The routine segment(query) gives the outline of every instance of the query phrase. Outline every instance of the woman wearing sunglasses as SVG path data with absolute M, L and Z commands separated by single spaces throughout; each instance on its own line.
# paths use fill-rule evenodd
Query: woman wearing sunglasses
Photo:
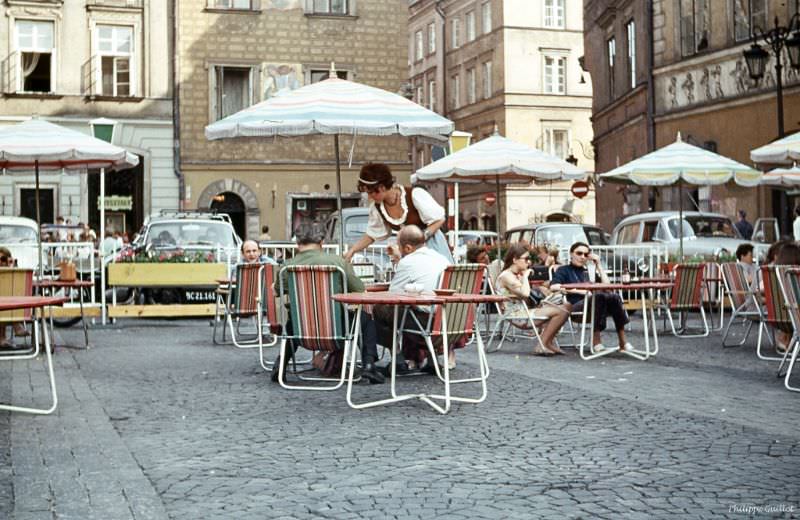
M 0 268 L 11 268 L 15 267 L 15 261 L 10 251 L 4 247 L 0 247 Z M 12 350 L 17 348 L 13 342 L 6 337 L 6 324 L 1 322 L 0 323 L 0 350 Z M 30 332 L 26 330 L 25 326 L 20 321 L 12 324 L 14 330 L 14 334 L 18 337 L 30 336 Z
M 605 349 L 601 342 L 601 333 L 606 327 L 606 321 L 609 316 L 613 318 L 621 350 L 634 348 L 627 342 L 624 327 L 629 321 L 628 315 L 624 309 L 622 299 L 617 293 L 605 292 L 594 292 L 592 296 L 595 300 L 595 317 L 592 344 L 592 352 L 597 353 Z M 592 266 L 600 279 L 600 283 L 608 283 L 609 279 L 601 265 L 599 257 L 591 253 L 590 247 L 586 243 L 576 242 L 570 248 L 570 264 L 558 268 L 553 275 L 551 282 L 551 288 L 555 290 L 559 289 L 561 284 L 594 282 L 597 280 L 590 280 L 588 266 Z M 570 293 L 567 298 L 573 309 L 580 309 L 583 305 L 584 294 Z

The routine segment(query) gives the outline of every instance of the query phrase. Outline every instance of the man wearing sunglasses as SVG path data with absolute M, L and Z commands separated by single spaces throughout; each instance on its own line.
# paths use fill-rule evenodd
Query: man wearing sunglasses
M 624 326 L 629 322 L 621 297 L 617 293 L 607 292 L 594 292 L 591 297 L 595 298 L 595 317 L 592 344 L 592 352 L 597 353 L 605 349 L 601 342 L 601 333 L 606 327 L 606 321 L 609 316 L 613 318 L 621 350 L 634 348 L 626 341 Z M 590 263 L 594 268 L 599 278 L 601 283 L 609 283 L 609 279 L 601 265 L 599 257 L 592 253 L 587 243 L 577 242 L 570 247 L 570 264 L 559 267 L 553 275 L 551 282 L 551 289 L 558 290 L 561 284 L 596 282 L 596 280 L 590 280 L 587 267 Z M 570 293 L 566 296 L 573 309 L 577 309 L 583 306 L 584 294 Z

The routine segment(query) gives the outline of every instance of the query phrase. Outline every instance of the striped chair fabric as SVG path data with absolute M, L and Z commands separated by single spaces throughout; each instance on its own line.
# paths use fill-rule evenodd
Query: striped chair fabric
M 743 265 L 737 262 L 729 262 L 721 264 L 723 278 L 727 287 L 726 289 L 733 304 L 733 310 L 739 309 L 749 303 L 747 299 L 750 299 L 751 289 L 747 282 Z
M 671 294 L 670 305 L 670 310 L 689 310 L 701 307 L 701 293 L 705 264 L 701 263 L 699 264 L 677 264 L 675 272 L 675 280 L 674 287 Z
M 31 296 L 33 293 L 33 270 L 14 268 L 0 268 L 0 296 Z M 31 319 L 32 309 L 26 309 L 24 310 L 17 310 L 0 312 L 0 323 L 9 323 L 22 321 Z
M 800 387 L 792 386 L 790 382 L 792 377 L 793 370 L 800 352 L 800 346 L 798 343 L 800 331 L 800 268 L 792 267 L 782 271 L 782 291 L 788 313 L 793 324 L 793 335 L 788 347 L 787 351 L 782 360 L 778 372 L 779 376 L 788 357 L 789 364 L 786 370 L 784 382 L 786 388 L 791 391 L 800 392 Z
M 764 303 L 766 310 L 766 323 L 781 330 L 788 331 L 792 330 L 792 324 L 791 319 L 780 289 L 780 283 L 778 279 L 779 271 L 794 266 L 786 266 L 766 265 L 761 267 L 762 280 L 764 299 Z
M 448 340 L 450 344 L 469 338 L 474 333 L 475 305 L 464 303 L 451 303 L 443 306 L 437 306 L 433 319 L 433 323 L 430 335 L 436 337 L 440 337 L 443 331 L 442 314 L 442 307 L 444 307 L 447 315 L 447 328 Z M 442 275 L 439 285 L 440 289 L 451 289 L 457 293 L 470 294 L 480 294 L 482 290 L 485 268 L 484 264 L 458 264 L 448 266 Z M 436 346 L 441 344 L 441 339 Z
M 264 306 L 265 317 L 274 333 L 280 326 L 277 314 L 277 307 L 274 287 L 275 275 L 275 266 L 271 264 L 238 264 L 236 270 L 236 283 L 232 290 L 230 311 L 233 316 L 252 316 L 256 314 L 258 307 L 257 294 L 258 296 L 259 274 L 261 274 L 261 300 Z
M 286 337 L 297 340 L 305 348 L 311 350 L 333 351 L 342 348 L 347 337 L 346 309 L 332 299 L 335 294 L 346 293 L 345 275 L 341 270 L 334 266 L 292 266 L 284 267 L 287 274 L 285 292 L 289 298 L 289 315 L 292 322 L 294 335 Z

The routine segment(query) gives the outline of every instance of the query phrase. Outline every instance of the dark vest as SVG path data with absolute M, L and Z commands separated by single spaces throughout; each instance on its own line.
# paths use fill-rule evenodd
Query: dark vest
M 419 214 L 413 203 L 412 196 L 412 188 L 408 187 L 405 187 L 405 195 L 407 211 L 405 222 L 399 225 L 396 225 L 390 222 L 386 217 L 381 207 L 378 208 L 379 214 L 386 225 L 392 230 L 397 231 L 404 225 L 417 225 L 420 229 L 424 230 L 426 226 L 421 219 Z

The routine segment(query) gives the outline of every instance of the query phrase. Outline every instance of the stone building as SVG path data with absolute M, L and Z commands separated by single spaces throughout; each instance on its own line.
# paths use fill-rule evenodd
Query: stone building
M 586 73 L 581 70 L 579 59 L 583 54 L 583 14 L 580 0 L 546 0 L 535 2 L 524 0 L 415 0 L 409 4 L 409 31 L 410 81 L 417 102 L 432 108 L 455 122 L 457 129 L 471 133 L 473 142 L 491 135 L 496 127 L 502 135 L 564 158 L 574 154 L 579 166 L 590 171 L 594 169 L 590 115 L 592 90 Z M 569 192 L 570 183 L 556 183 L 544 186 L 505 187 L 498 202 L 486 201 L 485 194 L 494 190 L 494 186 L 461 187 L 461 223 L 467 228 L 496 229 L 496 211 L 499 205 L 505 218 L 503 229 L 568 213 L 581 220 L 594 222 L 593 194 L 583 200 L 575 199 Z M 414 151 L 414 166 L 419 167 L 438 157 L 436 149 L 421 146 Z
M 113 142 L 140 156 L 140 165 L 133 169 L 107 175 L 107 194 L 129 198 L 130 204 L 107 213 L 108 229 L 135 232 L 146 215 L 154 211 L 177 208 L 179 187 L 173 159 L 172 88 L 172 1 L 146 2 L 142 0 L 5 0 L 0 6 L 0 125 L 12 124 L 34 116 L 86 133 L 90 132 L 89 120 L 102 117 L 117 121 Z M 73 223 L 88 222 L 99 229 L 98 197 L 99 193 L 99 176 L 48 174 L 41 177 L 42 222 L 53 222 L 59 214 Z M 0 177 L 0 214 L 36 217 L 33 175 Z
M 798 8 L 797 2 L 781 0 L 653 0 L 652 8 L 652 34 L 652 66 L 645 72 L 650 76 L 655 148 L 659 148 L 674 141 L 679 130 L 685 140 L 750 165 L 749 150 L 778 138 L 775 58 L 771 56 L 765 70 L 765 77 L 759 82 L 751 81 L 742 52 L 750 46 L 750 35 L 755 28 L 766 30 L 773 26 L 776 17 L 780 25 L 785 25 Z M 767 188 L 743 188 L 730 184 L 724 186 L 686 190 L 684 207 L 697 206 L 734 217 L 737 209 L 745 209 L 751 217 L 775 217 L 780 220 L 782 233 L 790 232 L 791 208 L 795 205 L 785 191 Z M 785 134 L 800 130 L 800 72 L 785 66 L 783 70 Z M 598 172 L 612 167 L 611 158 L 619 154 L 621 162 L 629 161 L 634 151 L 614 141 L 596 140 L 597 154 L 602 164 Z M 678 208 L 676 189 L 661 189 L 641 198 L 640 210 Z M 602 45 L 603 52 L 595 52 L 587 63 L 597 85 L 609 67 L 608 46 Z M 586 27 L 586 45 L 598 51 L 601 47 L 600 36 L 604 27 L 608 29 L 607 19 L 594 17 Z M 617 210 L 609 213 L 608 219 L 619 218 L 621 206 L 605 190 L 616 189 L 610 186 L 598 190 L 602 205 Z M 623 12 L 621 5 L 631 5 L 636 10 L 646 10 L 646 1 L 630 2 L 587 2 L 587 10 L 601 3 L 609 4 L 609 11 Z M 616 126 L 634 126 L 635 118 L 621 112 Z M 594 116 L 596 123 L 604 114 L 596 102 Z M 646 149 L 636 147 L 635 155 L 642 155 Z M 783 64 L 789 64 L 784 50 Z
M 397 92 L 405 86 L 407 71 L 407 1 L 399 0 L 183 0 L 178 3 L 176 65 L 180 167 L 185 179 L 184 203 L 187 208 L 216 209 L 229 213 L 241 237 L 258 238 L 261 226 L 268 225 L 273 239 L 290 238 L 293 226 L 299 218 L 324 218 L 336 208 L 333 136 L 206 141 L 204 126 L 250 105 L 281 93 L 328 77 L 332 61 L 340 77 Z M 407 181 L 409 173 L 409 139 L 397 137 L 351 137 L 341 136 L 342 178 L 345 206 L 359 205 L 363 199 L 355 190 L 358 168 L 366 161 L 388 162 L 401 181 Z

